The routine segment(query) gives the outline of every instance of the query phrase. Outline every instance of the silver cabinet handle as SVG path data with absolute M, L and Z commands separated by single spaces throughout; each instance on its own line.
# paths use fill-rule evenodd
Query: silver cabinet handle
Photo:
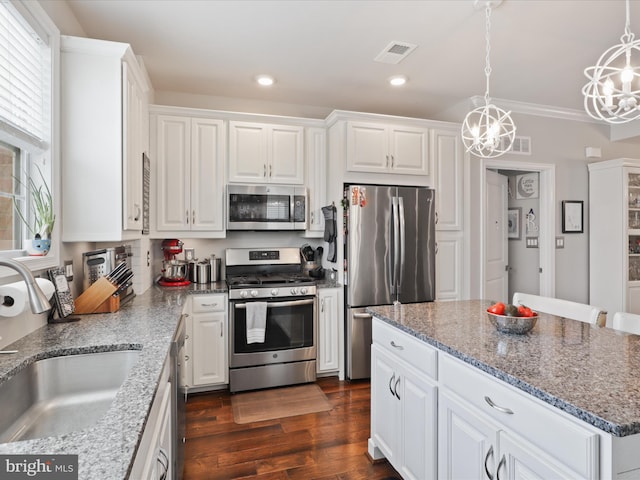
M 135 222 L 139 221 L 141 212 L 141 209 L 138 203 L 134 204 L 135 210 L 135 215 L 133 219 Z
M 372 318 L 372 315 L 367 313 L 354 313 L 353 316 L 355 318 Z
M 487 477 L 489 480 L 493 480 L 493 476 L 489 470 L 487 464 L 490 456 L 493 459 L 494 450 L 493 452 L 493 446 L 491 445 L 485 457 L 484 464 L 485 473 Z
M 386 166 L 388 169 L 389 165 L 389 156 L 387 153 L 386 158 Z
M 272 175 L 272 166 L 270 163 L 269 168 L 269 176 L 271 179 Z
M 321 312 L 324 312 L 324 306 L 325 302 L 324 297 L 321 302 Z
M 185 355 L 185 362 L 189 360 L 190 357 L 187 355 Z
M 487 403 L 493 408 L 503 413 L 510 414 L 514 414 L 514 413 L 511 409 L 504 407 L 502 407 L 496 404 L 492 401 L 490 397 L 486 396 L 484 398 Z
M 186 219 L 186 223 L 189 224 L 189 214 L 188 209 L 185 213 Z
M 435 224 L 437 225 L 439 220 L 438 211 L 436 211 L 435 214 Z
M 394 387 L 394 391 L 395 397 L 399 400 L 401 400 L 401 398 L 398 393 L 397 389 L 400 382 L 401 378 L 402 377 L 398 376 L 397 380 L 395 383 Z
M 217 301 L 216 303 L 202 303 L 201 306 L 206 307 L 214 307 L 218 306 L 218 305 Z
M 195 224 L 196 222 L 195 210 L 192 210 L 192 224 Z
M 506 466 L 506 459 L 505 455 L 503 455 L 499 463 L 497 468 L 496 473 L 497 480 L 500 480 L 500 473 L 499 475 L 500 469 L 504 466 Z
M 163 470 L 163 472 L 160 476 L 160 480 L 165 480 L 167 477 L 167 475 L 169 467 L 169 459 L 167 454 L 164 449 L 161 446 L 159 449 L 159 453 L 157 459 L 158 463 L 162 466 Z
M 389 389 L 392 395 L 392 396 L 396 396 L 395 395 L 392 385 L 394 383 L 395 375 L 395 371 L 390 379 L 389 384 Z
M 399 350 L 403 350 L 405 348 L 401 345 L 396 344 L 393 340 L 390 343 L 391 346 Z
M 393 169 L 394 165 L 394 156 L 392 155 L 390 155 L 391 161 L 391 166 Z
M 266 164 L 263 164 L 263 177 L 266 177 L 267 175 L 267 168 Z

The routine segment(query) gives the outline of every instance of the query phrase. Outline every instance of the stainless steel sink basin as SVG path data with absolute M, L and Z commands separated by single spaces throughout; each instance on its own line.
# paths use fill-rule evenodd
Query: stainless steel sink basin
M 69 433 L 92 425 L 104 416 L 139 355 L 139 350 L 124 350 L 120 351 L 61 356 L 36 361 L 0 385 L 0 443 L 39 438 Z

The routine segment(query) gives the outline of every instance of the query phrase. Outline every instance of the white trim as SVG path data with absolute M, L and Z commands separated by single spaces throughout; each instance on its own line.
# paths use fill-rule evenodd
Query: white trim
M 556 230 L 555 187 L 555 165 L 500 159 L 481 159 L 480 192 L 482 200 L 486 195 L 486 169 L 515 170 L 540 173 L 540 225 L 539 244 L 540 266 L 542 270 L 540 277 L 540 296 L 555 297 L 555 236 Z M 485 234 L 486 214 L 484 202 L 482 202 L 480 225 L 480 263 L 479 267 L 480 277 L 480 298 L 484 298 L 484 292 L 486 276 L 485 267 L 486 260 L 485 251 Z

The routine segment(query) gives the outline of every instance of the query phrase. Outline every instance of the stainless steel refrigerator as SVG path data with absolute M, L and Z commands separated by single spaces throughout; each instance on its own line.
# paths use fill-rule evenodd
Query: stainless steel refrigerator
M 372 320 L 370 315 L 366 313 L 366 307 L 378 305 L 390 305 L 397 301 L 401 303 L 409 303 L 433 301 L 435 297 L 435 193 L 433 189 L 421 187 L 358 185 L 347 185 L 344 194 L 349 207 L 344 211 L 345 241 L 345 255 L 347 270 L 345 290 L 346 298 L 346 372 L 349 379 L 369 378 L 371 370 L 370 359 Z

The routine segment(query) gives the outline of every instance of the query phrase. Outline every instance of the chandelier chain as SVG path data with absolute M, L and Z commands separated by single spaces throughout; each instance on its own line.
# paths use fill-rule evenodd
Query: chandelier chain
M 626 21 L 625 26 L 624 33 L 621 38 L 622 43 L 629 44 L 627 43 L 632 43 L 634 39 L 634 35 L 631 31 L 630 26 L 630 4 L 629 0 L 626 0 Z
M 486 13 L 486 29 L 485 33 L 486 45 L 485 72 L 486 79 L 485 102 L 489 104 L 489 90 L 491 70 L 490 59 L 490 30 L 491 24 L 490 20 L 491 12 L 491 7 L 489 2 L 487 2 Z

